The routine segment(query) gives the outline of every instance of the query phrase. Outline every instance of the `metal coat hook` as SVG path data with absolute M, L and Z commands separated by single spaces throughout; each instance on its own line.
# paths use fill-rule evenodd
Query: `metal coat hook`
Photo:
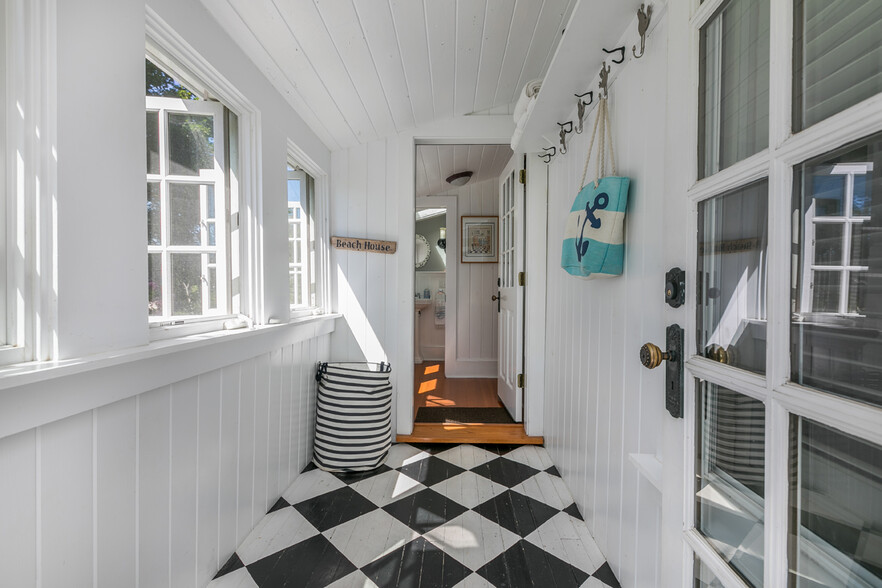
M 593 91 L 589 91 L 583 94 L 574 94 L 577 98 L 578 127 L 575 132 L 580 135 L 583 131 L 583 123 L 585 112 L 585 107 L 593 103 Z M 581 99 L 585 96 L 589 96 L 589 101 L 587 102 Z
M 619 64 L 623 63 L 625 56 L 625 47 L 621 46 L 612 50 L 608 50 L 604 48 L 602 49 L 606 54 L 611 54 L 619 52 L 621 53 L 621 57 L 617 60 L 613 58 L 611 63 Z
M 566 123 L 557 123 L 560 127 L 560 142 L 561 148 L 559 152 L 563 154 L 567 153 L 566 139 L 566 135 L 573 132 L 573 121 L 569 121 Z M 569 127 L 568 131 L 566 127 Z
M 545 164 L 549 164 L 551 159 L 556 155 L 556 147 L 552 146 L 550 147 L 543 148 L 543 151 L 546 151 L 546 153 L 537 155 L 539 158 L 544 159 Z
M 598 86 L 603 93 L 602 98 L 608 98 L 608 84 L 609 82 L 608 77 L 612 67 L 606 65 L 605 60 L 602 64 L 601 69 L 599 73 L 600 79 Z
M 632 52 L 635 58 L 639 58 L 642 57 L 645 51 L 645 38 L 652 14 L 652 5 L 650 5 L 644 10 L 645 5 L 643 3 L 637 12 L 638 22 L 638 31 L 640 38 L 640 44 L 641 48 L 639 56 L 636 51 L 636 45 L 632 46 Z

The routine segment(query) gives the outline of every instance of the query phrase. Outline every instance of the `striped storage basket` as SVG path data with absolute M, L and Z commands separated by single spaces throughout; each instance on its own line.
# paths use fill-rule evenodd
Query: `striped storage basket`
M 314 462 L 321 469 L 334 472 L 363 471 L 377 468 L 385 462 L 392 440 L 391 413 L 392 388 L 390 380 L 391 365 L 386 363 L 319 363 L 316 378 L 318 382 L 317 407 L 314 446 Z

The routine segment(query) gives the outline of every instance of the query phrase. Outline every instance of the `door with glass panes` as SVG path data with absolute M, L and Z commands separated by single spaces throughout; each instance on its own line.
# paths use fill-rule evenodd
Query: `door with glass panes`
M 690 440 L 685 482 L 689 505 L 684 536 L 696 586 L 882 587 L 882 94 L 882 3 L 877 0 L 705 0 L 695 3 L 689 26 L 699 54 L 692 72 L 697 83 L 696 172 L 689 195 L 695 240 L 691 250 L 691 356 L 687 362 L 686 425 Z

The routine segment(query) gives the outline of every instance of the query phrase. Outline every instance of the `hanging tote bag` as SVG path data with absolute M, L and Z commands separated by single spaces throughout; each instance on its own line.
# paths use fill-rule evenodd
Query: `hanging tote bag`
M 391 409 L 392 389 L 390 381 L 391 366 L 387 363 L 319 363 L 317 374 L 318 388 L 313 461 L 322 470 L 338 472 L 355 472 L 375 469 L 385 463 L 392 441 Z
M 622 275 L 624 260 L 624 225 L 630 179 L 616 176 L 616 167 L 609 122 L 607 99 L 601 97 L 599 104 L 580 185 L 583 186 L 576 197 L 566 222 L 562 246 L 561 267 L 573 276 L 589 279 Z M 597 133 L 600 126 L 600 149 L 597 159 L 597 173 L 593 182 L 585 183 L 590 158 Z M 607 145 L 611 159 L 612 175 L 606 176 L 606 151 Z

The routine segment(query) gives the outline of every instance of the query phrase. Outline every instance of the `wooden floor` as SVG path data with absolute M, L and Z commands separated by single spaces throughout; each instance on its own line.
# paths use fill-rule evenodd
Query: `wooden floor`
M 493 378 L 446 378 L 444 371 L 444 362 L 426 361 L 414 365 L 414 417 L 419 407 L 504 407 L 497 394 L 497 380 Z
M 544 444 L 544 437 L 527 436 L 524 430 L 523 424 L 498 424 L 480 423 L 458 424 L 434 423 L 415 423 L 412 435 L 397 435 L 396 441 L 400 443 L 433 443 L 456 444 L 462 443 L 477 444 L 499 444 L 540 445 Z
M 493 378 L 446 378 L 444 372 L 444 362 L 425 361 L 414 366 L 414 416 L 420 407 L 504 407 L 497 394 L 497 380 Z M 458 443 L 543 445 L 543 437 L 527 437 L 522 423 L 516 424 L 467 423 L 463 424 L 428 423 L 415 423 L 412 434 L 406 436 L 398 435 L 396 442 L 423 443 Z

